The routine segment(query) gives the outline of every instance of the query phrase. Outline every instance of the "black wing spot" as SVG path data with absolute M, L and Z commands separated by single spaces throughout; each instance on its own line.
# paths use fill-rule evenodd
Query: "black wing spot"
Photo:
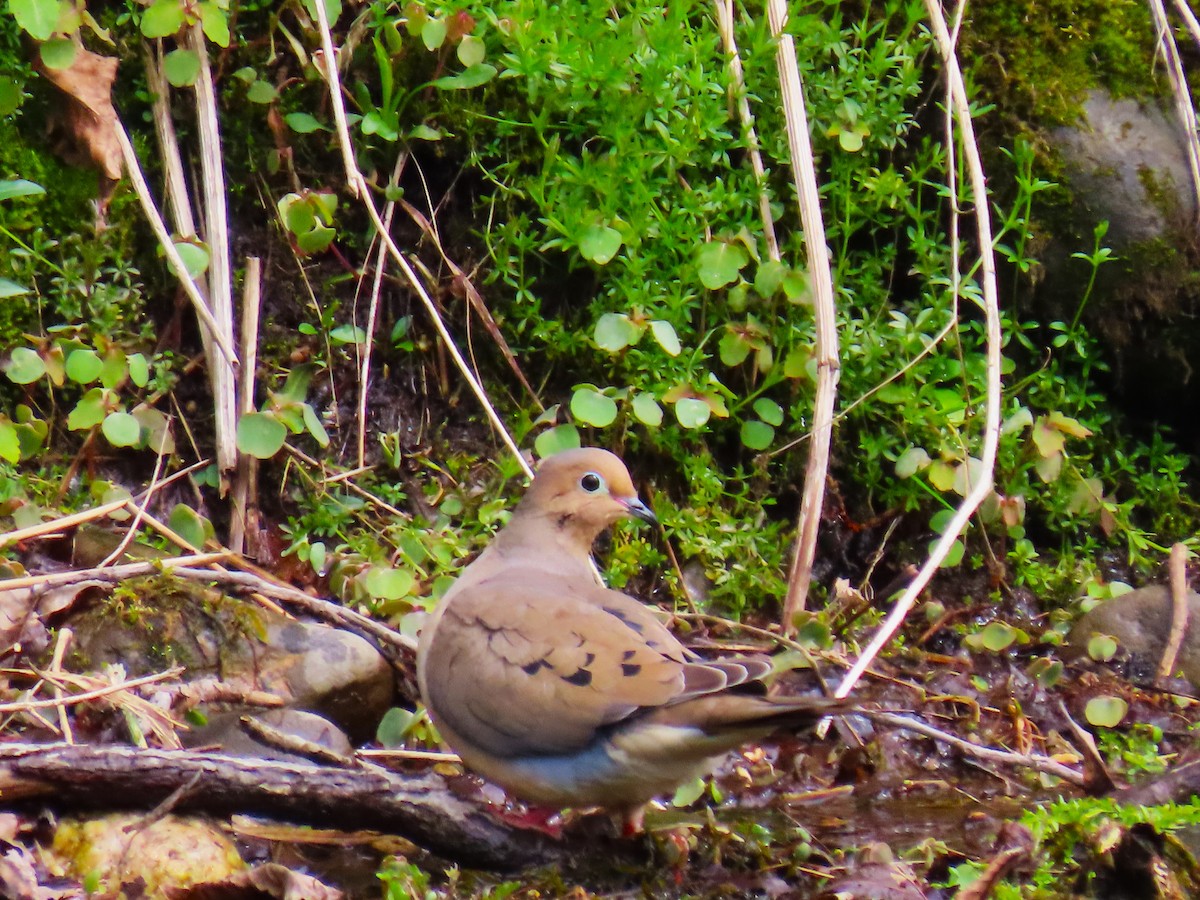
M 629 649 L 623 653 L 623 660 L 627 661 L 635 656 L 637 651 L 633 649 Z
M 618 609 L 607 607 L 602 607 L 603 611 L 617 618 L 632 630 L 640 635 L 644 633 L 644 629 L 642 625 L 632 621 Z
M 538 659 L 530 663 L 521 667 L 526 674 L 532 676 L 536 675 L 542 668 L 550 668 L 550 664 L 544 659 Z
M 581 687 L 585 687 L 590 685 L 593 677 L 590 670 L 583 668 L 579 668 L 576 672 L 569 676 L 563 676 L 563 680 L 573 685 Z
M 632 677 L 637 675 L 641 671 L 642 667 L 640 664 L 636 664 L 622 663 L 622 674 L 627 677 Z

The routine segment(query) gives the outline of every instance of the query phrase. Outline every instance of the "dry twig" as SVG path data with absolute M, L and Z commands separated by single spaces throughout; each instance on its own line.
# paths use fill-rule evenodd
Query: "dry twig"
M 1196 203 L 1196 216 L 1200 218 L 1200 138 L 1196 114 L 1186 75 L 1172 29 L 1168 20 L 1163 0 L 1149 0 L 1149 7 L 1167 65 L 1167 73 L 1171 85 L 1177 116 L 1184 135 L 1188 161 Z
M 1188 627 L 1189 611 L 1189 594 L 1186 573 L 1187 547 L 1182 543 L 1177 543 L 1172 546 L 1169 559 L 1170 591 L 1172 602 L 1172 616 L 1168 639 L 1164 647 L 1157 674 L 1159 681 L 1169 678 L 1174 673 L 1177 657 Z
M 327 13 L 323 2 L 315 5 L 321 38 L 324 60 L 319 67 L 326 79 L 349 188 L 362 204 L 391 255 L 425 308 L 460 373 L 467 382 L 483 409 L 489 421 L 516 459 L 527 476 L 532 478 L 533 472 L 507 428 L 500 418 L 483 387 L 462 356 L 439 311 L 425 287 L 390 235 L 371 197 L 370 188 L 355 161 L 336 62 L 337 56 L 332 40 Z
M 817 382 L 813 413 L 812 440 L 805 472 L 805 485 L 798 519 L 794 553 L 790 569 L 782 624 L 786 633 L 793 633 L 795 613 L 804 608 L 811 578 L 811 571 L 823 502 L 839 370 L 835 301 L 830 260 L 820 206 L 820 198 L 804 103 L 804 99 L 793 39 L 785 31 L 788 14 L 785 0 L 768 0 L 767 9 L 772 34 L 777 40 L 776 60 L 779 71 L 793 176 L 796 184 L 807 257 L 808 272 L 812 287 L 816 336 Z
M 969 99 L 946 21 L 936 0 L 925 0 L 935 38 L 945 61 L 953 111 L 961 133 L 971 183 L 980 254 L 982 301 L 985 317 L 987 372 L 987 392 L 978 477 L 957 509 L 925 563 L 836 691 L 837 698 L 847 696 L 870 663 L 895 633 L 979 506 L 992 490 L 994 467 L 999 437 L 1001 393 L 1000 362 L 1001 331 L 992 232 L 986 183 L 972 122 Z
M 109 502 L 93 508 L 28 527 L 17 529 L 0 535 L 0 547 L 14 543 L 48 535 L 106 516 L 115 511 L 124 507 L 128 501 L 122 499 Z M 4 581 L 5 589 L 13 587 L 12 581 Z
M 743 66 L 736 41 L 734 26 L 734 9 L 732 0 L 714 0 L 717 24 L 725 51 L 728 56 L 731 79 L 731 90 L 736 98 L 737 109 L 758 191 L 758 205 L 769 259 L 777 261 L 781 259 L 770 203 L 770 198 L 760 146 L 746 92 Z

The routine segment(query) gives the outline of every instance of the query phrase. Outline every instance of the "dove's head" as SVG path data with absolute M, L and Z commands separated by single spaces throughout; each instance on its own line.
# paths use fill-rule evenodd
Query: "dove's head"
M 634 517 L 653 523 L 657 521 L 653 513 L 639 498 L 625 464 L 613 453 L 597 448 L 584 448 L 560 452 L 545 459 L 538 468 L 535 478 L 518 510 L 522 514 L 548 518 L 557 528 L 574 532 L 589 543 L 605 528 L 622 518 Z

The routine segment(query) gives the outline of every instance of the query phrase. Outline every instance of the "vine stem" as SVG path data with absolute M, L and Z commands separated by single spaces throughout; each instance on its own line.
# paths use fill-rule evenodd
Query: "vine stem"
M 533 471 L 495 409 L 483 387 L 468 365 L 432 299 L 410 264 L 393 240 L 371 196 L 369 186 L 357 165 L 350 136 L 337 66 L 337 59 L 324 3 L 319 0 L 315 4 L 324 58 L 323 69 L 333 108 L 335 123 L 350 191 L 363 205 L 390 254 L 425 308 L 451 357 L 480 403 L 489 421 L 518 462 L 527 477 L 533 478 Z
M 848 696 L 867 668 L 899 628 L 979 506 L 991 492 L 1000 431 L 1001 381 L 1001 331 L 992 229 L 985 176 L 972 122 L 969 99 L 951 35 L 938 0 L 924 0 L 936 42 L 945 62 L 951 105 L 963 142 L 963 150 L 970 178 L 979 245 L 983 310 L 985 315 L 987 392 L 984 404 L 985 414 L 978 480 L 973 483 L 922 567 L 842 681 L 835 694 L 838 699 Z

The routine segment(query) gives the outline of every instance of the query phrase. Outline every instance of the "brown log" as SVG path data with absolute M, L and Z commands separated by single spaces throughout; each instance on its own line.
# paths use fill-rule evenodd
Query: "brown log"
M 0 796 L 7 805 L 27 799 L 50 800 L 55 804 L 108 808 L 151 808 L 176 791 L 181 791 L 173 810 L 225 815 L 237 813 L 261 814 L 322 828 L 375 829 L 402 836 L 450 861 L 490 869 L 512 869 L 564 858 L 572 849 L 538 832 L 512 828 L 495 819 L 481 804 L 454 796 L 437 775 L 404 776 L 375 766 L 342 769 L 185 751 L 143 750 L 126 746 L 0 743 Z

